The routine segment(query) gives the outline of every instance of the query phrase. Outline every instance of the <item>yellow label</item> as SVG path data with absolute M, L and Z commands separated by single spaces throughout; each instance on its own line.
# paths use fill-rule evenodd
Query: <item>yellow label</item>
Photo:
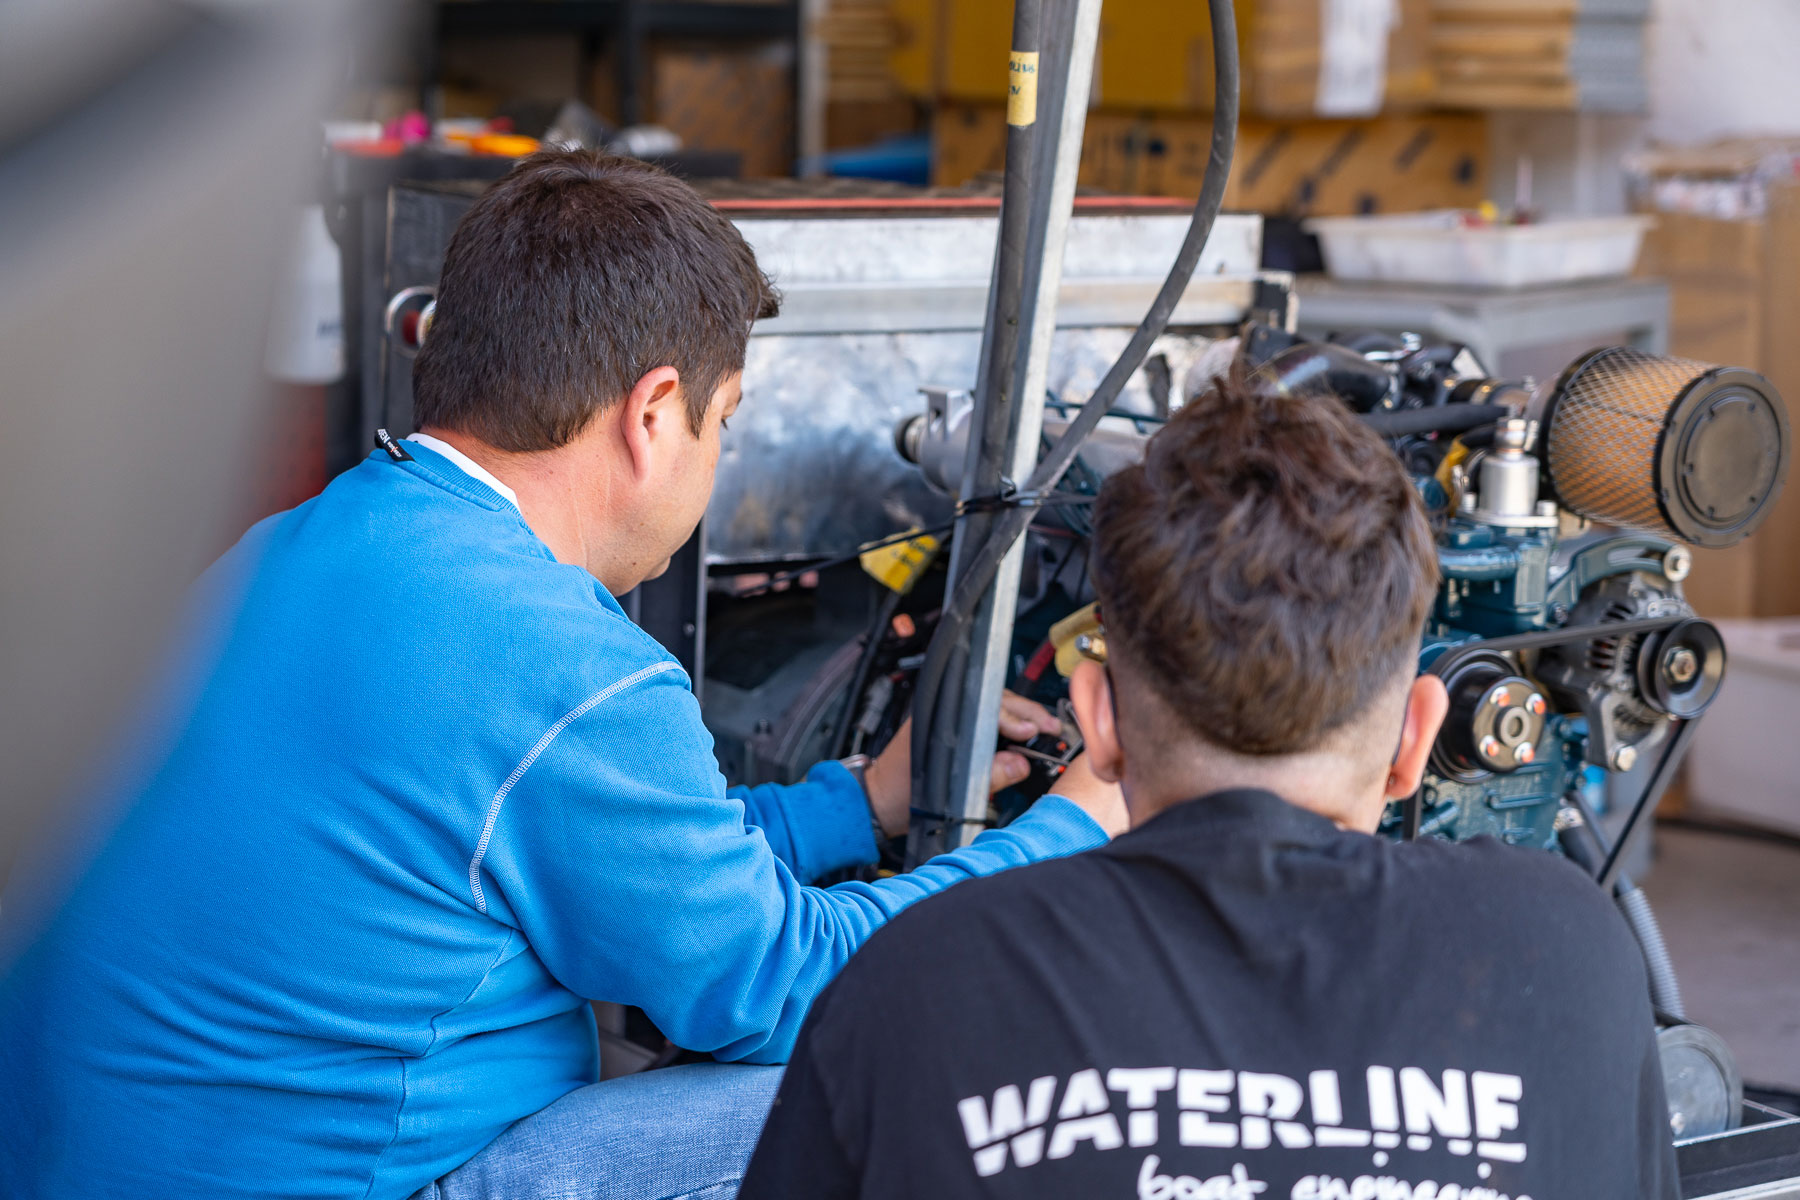
M 940 547 L 938 539 L 928 534 L 905 541 L 865 551 L 859 556 L 863 569 L 876 580 L 893 591 L 906 594 L 930 565 Z
M 1036 121 L 1038 53 L 1012 51 L 1009 60 L 1009 85 L 1007 115 L 1007 124 L 1015 126 L 1030 126 Z

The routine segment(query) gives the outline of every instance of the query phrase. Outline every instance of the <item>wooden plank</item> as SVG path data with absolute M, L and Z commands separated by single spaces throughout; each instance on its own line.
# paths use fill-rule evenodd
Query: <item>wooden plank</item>
M 1446 79 L 1439 82 L 1437 97 L 1439 103 L 1450 108 L 1505 108 L 1564 111 L 1578 109 L 1579 95 L 1574 83 L 1558 85 L 1463 83 Z
M 1579 0 L 1431 0 L 1434 18 L 1469 15 L 1501 19 L 1537 19 L 1551 15 L 1576 16 L 1580 10 Z
M 1536 86 L 1574 82 L 1565 62 L 1559 59 L 1534 60 L 1486 60 L 1457 58 L 1440 61 L 1438 65 L 1439 78 L 1444 86 L 1479 84 Z
M 827 84 L 826 99 L 831 103 L 867 103 L 892 100 L 900 94 L 896 85 L 885 81 L 858 81 L 840 82 L 832 81 Z
M 1530 23 L 1456 22 L 1438 24 L 1431 32 L 1432 51 L 1438 55 L 1483 57 L 1543 56 L 1566 57 L 1573 44 L 1575 32 L 1571 23 Z

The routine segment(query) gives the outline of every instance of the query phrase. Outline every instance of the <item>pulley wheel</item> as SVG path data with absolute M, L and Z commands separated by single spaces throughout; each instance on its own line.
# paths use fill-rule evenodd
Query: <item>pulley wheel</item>
M 1705 711 L 1717 694 L 1725 672 L 1726 652 L 1722 637 L 1715 626 L 1704 619 L 1687 619 L 1648 639 L 1637 657 L 1637 676 L 1645 699 L 1654 710 L 1682 719 L 1694 717 Z
M 1511 773 L 1534 762 L 1539 754 L 1548 710 L 1547 701 L 1536 685 L 1516 674 L 1510 662 L 1498 653 L 1484 652 L 1455 668 L 1444 681 L 1451 701 L 1442 732 L 1432 751 L 1433 768 L 1445 776 L 1466 781 L 1491 773 Z

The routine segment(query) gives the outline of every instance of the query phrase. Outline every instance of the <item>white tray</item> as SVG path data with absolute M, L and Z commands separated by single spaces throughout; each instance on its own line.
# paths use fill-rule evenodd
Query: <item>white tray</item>
M 1800 618 L 1724 620 L 1716 622 L 1725 640 L 1729 661 L 1717 699 L 1701 720 L 1688 761 L 1689 798 L 1695 810 L 1800 836 L 1800 671 Z
M 1516 226 L 1464 227 L 1459 211 L 1445 210 L 1403 215 L 1313 218 L 1304 223 L 1307 230 L 1318 235 L 1328 273 L 1340 279 L 1458 286 L 1515 288 L 1552 283 L 1627 276 L 1634 266 L 1643 237 L 1655 218 L 1640 215 L 1559 220 Z

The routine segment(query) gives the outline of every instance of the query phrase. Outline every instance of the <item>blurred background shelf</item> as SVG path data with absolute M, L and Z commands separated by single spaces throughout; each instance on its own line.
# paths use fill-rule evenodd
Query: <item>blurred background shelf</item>
M 435 6 L 438 31 L 459 34 L 481 33 L 504 34 L 633 29 L 645 34 L 682 34 L 723 37 L 770 37 L 792 35 L 798 28 L 798 7 L 791 3 L 683 3 L 666 0 L 445 0 Z
M 655 88 L 658 56 L 668 54 L 661 44 L 676 38 L 688 43 L 687 56 L 694 57 L 693 39 L 717 43 L 763 42 L 780 48 L 760 56 L 785 77 L 786 124 L 791 125 L 799 82 L 800 5 L 793 2 L 755 3 L 664 2 L 660 0 L 443 0 L 432 5 L 418 41 L 421 82 L 440 91 L 456 85 L 451 75 L 480 70 L 470 49 L 496 39 L 563 39 L 565 44 L 548 53 L 546 66 L 569 65 L 574 94 L 606 112 L 618 125 L 629 126 L 657 120 Z M 708 46 L 717 59 L 724 45 Z M 758 82 L 757 100 L 768 95 Z M 505 49 L 491 56 L 505 62 Z M 788 158 L 795 151 L 789 134 Z

